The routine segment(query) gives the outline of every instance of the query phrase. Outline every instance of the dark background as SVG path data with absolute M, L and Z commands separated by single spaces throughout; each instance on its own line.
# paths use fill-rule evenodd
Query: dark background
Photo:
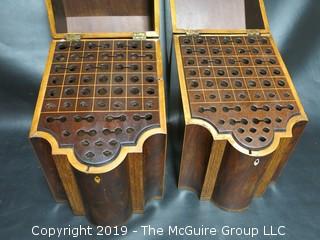
M 319 155 L 320 115 L 319 93 L 320 87 L 320 0 L 265 0 L 272 32 L 289 70 L 310 120 L 301 141 L 276 185 L 270 187 L 263 198 L 255 199 L 248 210 L 243 213 L 230 213 L 222 211 L 209 202 L 200 202 L 193 192 L 177 191 L 175 175 L 172 165 L 174 157 L 169 156 L 167 160 L 166 189 L 164 200 L 150 202 L 146 207 L 144 215 L 135 215 L 128 223 L 129 230 L 133 230 L 144 224 L 165 228 L 171 225 L 213 226 L 219 228 L 225 225 L 240 227 L 250 227 L 268 225 L 287 225 L 287 236 L 278 239 L 309 240 L 319 239 L 320 207 Z M 28 139 L 28 133 L 51 39 L 47 18 L 47 14 L 43 0 L 1 0 L 0 17 L 0 157 L 0 239 L 43 239 L 33 237 L 31 233 L 32 226 L 57 227 L 85 225 L 89 224 L 84 217 L 74 217 L 68 205 L 55 203 L 48 188 Z M 143 239 L 142 234 L 130 234 L 122 239 Z M 218 236 L 213 239 L 243 239 L 238 237 L 228 237 Z M 147 239 L 165 239 L 165 237 L 150 237 Z M 86 237 L 82 239 L 100 239 L 96 237 L 91 238 Z M 260 237 L 256 239 L 270 239 L 267 237 Z M 65 237 L 60 239 L 73 239 Z

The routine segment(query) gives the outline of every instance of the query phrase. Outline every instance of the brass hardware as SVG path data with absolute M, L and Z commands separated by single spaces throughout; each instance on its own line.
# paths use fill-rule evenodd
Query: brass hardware
M 133 39 L 136 40 L 146 40 L 147 38 L 147 36 L 145 32 L 137 32 L 133 33 Z
M 80 41 L 81 39 L 81 35 L 79 34 L 66 34 L 65 39 L 66 37 L 66 40 L 71 42 L 74 41 Z
M 102 179 L 98 176 L 97 175 L 94 179 L 94 181 L 98 184 L 100 184 L 101 180 Z

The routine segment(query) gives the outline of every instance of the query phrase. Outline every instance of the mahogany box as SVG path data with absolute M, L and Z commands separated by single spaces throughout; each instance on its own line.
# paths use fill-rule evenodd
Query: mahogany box
M 169 13 L 168 30 L 172 33 L 168 38 L 168 52 L 171 57 L 170 101 L 176 103 L 169 111 L 171 115 L 175 113 L 173 135 L 179 136 L 179 125 L 183 134 L 179 179 L 179 188 L 185 188 L 195 191 L 202 200 L 211 200 L 218 206 L 224 209 L 238 211 L 247 208 L 254 197 L 263 195 L 269 184 L 277 179 L 301 135 L 308 120 L 286 67 L 271 34 L 263 0 L 171 0 L 166 2 Z M 180 139 L 176 139 L 177 147 Z
M 50 26 L 53 37 L 30 132 L 30 138 L 43 170 L 51 191 L 56 201 L 61 202 L 68 201 L 75 215 L 86 215 L 92 223 L 103 225 L 121 225 L 134 213 L 143 213 L 145 202 L 153 198 L 161 198 L 163 193 L 164 174 L 166 154 L 166 121 L 165 98 L 160 41 L 160 0 L 138 0 L 134 1 L 124 0 L 46 0 Z

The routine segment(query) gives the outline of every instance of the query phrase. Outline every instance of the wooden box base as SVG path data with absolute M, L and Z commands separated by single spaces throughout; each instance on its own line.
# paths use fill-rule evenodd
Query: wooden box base
M 86 215 L 92 223 L 99 225 L 120 225 L 126 222 L 133 213 L 143 213 L 145 204 L 148 200 L 155 199 L 161 199 L 163 194 L 163 190 L 166 144 L 166 135 L 160 134 L 151 137 L 146 141 L 143 147 L 143 153 L 133 153 L 128 155 L 126 159 L 116 169 L 104 174 L 86 174 L 77 170 L 70 165 L 66 155 L 51 155 L 51 148 L 48 142 L 40 138 L 35 138 L 31 139 L 32 143 L 37 154 L 54 198 L 58 202 L 68 201 L 75 215 Z

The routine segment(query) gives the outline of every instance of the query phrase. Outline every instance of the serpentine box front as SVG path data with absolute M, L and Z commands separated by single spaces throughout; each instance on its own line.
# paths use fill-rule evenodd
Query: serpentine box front
M 87 215 L 93 223 L 101 225 L 118 225 L 124 223 L 133 212 L 143 212 L 145 202 L 152 198 L 161 198 L 163 191 L 164 172 L 166 153 L 166 121 L 164 89 L 161 54 L 159 37 L 160 33 L 159 14 L 160 2 L 156 0 L 121 1 L 107 0 L 90 1 L 80 0 L 46 0 L 53 39 L 30 133 L 30 139 L 39 158 L 53 195 L 58 202 L 68 200 L 74 213 L 78 215 Z
M 182 118 L 185 122 L 184 137 L 180 170 L 179 187 L 192 189 L 204 200 L 212 200 L 220 207 L 230 210 L 239 210 L 247 208 L 252 198 L 263 194 L 270 182 L 275 181 L 294 147 L 307 122 L 307 118 L 288 72 L 271 35 L 263 0 L 206 0 L 202 1 L 188 0 L 170 0 L 171 15 L 172 43 L 170 97 L 173 102 L 181 102 L 183 110 Z M 177 112 L 178 108 L 171 111 Z

